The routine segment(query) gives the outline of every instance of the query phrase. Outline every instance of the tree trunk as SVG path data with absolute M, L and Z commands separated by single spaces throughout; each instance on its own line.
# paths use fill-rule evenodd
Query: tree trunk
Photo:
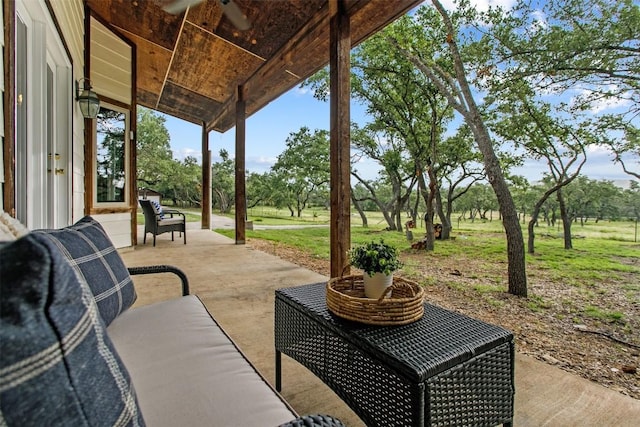
M 227 199 L 225 193 L 215 188 L 215 192 L 218 200 L 220 212 L 222 213 L 226 213 L 228 209 L 229 208 Z M 174 204 L 177 206 L 178 205 L 177 200 L 174 200 Z
M 435 238 L 433 218 L 434 214 L 432 197 L 430 195 L 427 199 L 427 205 L 425 217 L 426 236 L 425 247 L 424 249 L 427 251 L 433 251 L 435 247 L 434 242 Z
M 402 231 L 404 228 L 402 222 L 402 214 L 403 208 L 399 207 L 395 210 L 394 217 L 395 215 L 395 230 Z
M 443 233 L 445 233 L 445 228 L 447 229 L 446 233 L 447 237 L 445 238 L 450 239 L 450 233 L 453 227 L 451 218 L 453 209 L 452 202 L 450 195 L 447 196 L 446 208 L 443 221 Z M 441 197 L 439 197 L 439 203 L 442 208 L 442 202 Z M 440 192 L 439 195 L 440 196 Z
M 527 284 L 524 241 L 515 206 L 510 192 L 505 180 L 493 147 L 492 141 L 476 103 L 471 89 L 466 77 L 463 60 L 456 44 L 454 36 L 456 31 L 447 12 L 438 0 L 432 0 L 434 6 L 442 17 L 449 36 L 447 40 L 450 49 L 454 67 L 454 83 L 449 75 L 444 79 L 436 67 L 430 68 L 418 57 L 403 49 L 396 43 L 397 47 L 424 73 L 431 79 L 441 93 L 447 97 L 448 103 L 462 115 L 465 121 L 472 131 L 477 145 L 483 156 L 483 161 L 487 177 L 497 197 L 507 240 L 508 274 L 508 289 L 509 293 L 519 296 L 527 297 Z M 462 98 L 465 102 L 459 102 Z
M 301 205 L 300 196 L 298 196 L 296 202 L 296 213 L 298 218 L 302 217 L 301 216 L 301 212 L 302 210 Z
M 572 249 L 571 223 L 571 219 L 568 214 L 562 190 L 558 188 L 557 194 L 557 198 L 559 205 L 560 213 L 563 226 L 564 246 L 565 249 Z
M 369 227 L 368 226 L 368 221 L 365 213 L 361 207 L 359 202 L 356 200 L 352 190 L 351 195 L 351 199 L 353 204 L 360 216 L 362 221 L 362 226 L 365 228 Z
M 402 221 L 402 214 L 409 198 L 410 192 L 408 191 L 403 195 L 403 187 L 400 180 L 394 180 L 394 182 L 392 185 L 394 196 L 394 203 L 391 205 L 392 209 L 391 215 L 394 220 L 388 229 L 402 232 L 404 228 Z M 413 180 L 411 186 L 413 186 Z
M 534 254 L 534 229 L 538 224 L 538 217 L 543 205 L 554 192 L 559 191 L 558 187 L 552 187 L 545 192 L 535 204 L 533 208 L 530 221 L 528 227 L 528 253 Z
M 540 204 L 535 205 L 531 215 L 531 218 L 528 225 L 528 254 L 534 254 L 534 243 L 535 235 L 534 230 L 538 215 L 539 215 L 540 205 L 543 204 L 539 202 Z
M 493 188 L 499 203 L 501 216 L 507 239 L 508 275 L 509 281 L 508 290 L 512 295 L 527 297 L 527 284 L 524 243 L 521 226 L 520 226 L 516 208 L 493 148 L 490 137 L 483 123 L 476 123 L 475 128 L 480 130 L 476 136 L 478 147 L 483 154 L 485 169 L 488 178 Z M 474 118 L 481 121 L 479 117 Z
M 388 211 L 388 206 L 384 205 L 381 200 L 379 200 L 375 191 L 369 183 L 365 180 L 364 180 L 357 174 L 352 171 L 352 175 L 369 191 L 372 200 L 378 208 L 382 213 L 387 224 L 390 229 L 394 229 L 395 225 L 392 217 Z M 395 186 L 393 190 L 395 191 Z M 395 199 L 395 192 L 394 196 Z
M 435 242 L 435 225 L 434 221 L 435 215 L 435 210 L 434 201 L 436 196 L 437 188 L 437 180 L 431 164 L 428 164 L 427 168 L 429 179 L 429 197 L 428 210 L 432 226 L 430 230 L 428 235 L 431 240 L 431 249 L 429 250 L 434 250 Z
M 426 184 L 422 173 L 418 178 L 419 182 L 419 186 L 424 190 L 422 191 L 426 206 L 426 212 L 424 217 L 426 237 L 424 250 L 428 251 L 434 251 L 434 239 L 435 241 L 433 222 L 433 197 L 430 190 L 426 188 Z
M 420 187 L 419 183 L 416 187 L 416 191 L 417 191 L 415 203 L 412 209 L 411 210 L 411 218 L 415 226 L 417 225 L 418 215 L 420 200 L 420 192 L 421 194 Z
M 442 229 L 440 237 L 441 240 L 448 240 L 450 237 L 450 233 L 452 228 L 450 218 L 445 213 L 443 208 L 441 194 L 439 190 L 440 189 L 436 189 L 435 199 L 436 201 L 435 206 L 436 204 L 435 210 L 436 209 L 438 216 L 442 222 Z

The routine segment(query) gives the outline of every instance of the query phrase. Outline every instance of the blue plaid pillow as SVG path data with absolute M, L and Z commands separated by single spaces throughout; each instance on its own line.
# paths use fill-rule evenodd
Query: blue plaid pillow
M 134 286 L 128 271 L 117 251 L 101 225 L 90 216 L 86 216 L 73 225 L 59 230 L 40 230 L 33 232 L 42 239 L 48 239 L 56 245 L 66 256 L 75 270 L 88 284 L 94 296 L 100 313 L 107 326 L 122 312 L 131 306 L 135 301 L 137 297 Z
M 35 234 L 30 234 L 0 249 L 0 396 L 0 425 L 83 426 L 96 425 L 143 426 L 144 422 L 130 377 L 109 339 L 89 288 L 51 241 Z
M 164 215 L 162 207 L 158 202 L 154 200 L 150 200 L 150 202 L 152 206 L 154 209 L 155 213 L 159 215 L 159 219 L 164 219 Z

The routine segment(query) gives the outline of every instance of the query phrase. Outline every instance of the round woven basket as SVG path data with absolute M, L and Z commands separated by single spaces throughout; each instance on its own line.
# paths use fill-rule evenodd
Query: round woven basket
M 340 317 L 350 320 L 372 325 L 380 325 L 387 326 L 408 324 L 420 319 L 424 313 L 424 308 L 423 304 L 424 292 L 423 288 L 416 283 L 403 278 L 394 276 L 393 283 L 390 287 L 391 295 L 385 298 L 386 293 L 379 299 L 366 298 L 364 292 L 364 283 L 362 275 L 352 275 L 329 279 L 326 289 L 327 306 L 331 312 Z

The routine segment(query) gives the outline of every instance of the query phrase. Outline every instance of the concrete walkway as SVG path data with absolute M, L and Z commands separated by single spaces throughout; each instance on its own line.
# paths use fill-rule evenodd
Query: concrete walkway
M 273 333 L 274 291 L 279 288 L 326 281 L 326 277 L 265 253 L 255 250 L 249 245 L 235 245 L 232 240 L 208 230 L 201 230 L 189 225 L 186 245 L 179 239 L 172 243 L 169 234 L 158 235 L 155 249 L 150 243 L 121 251 L 127 266 L 170 264 L 180 268 L 190 277 L 191 293 L 199 296 L 216 319 L 270 383 L 274 383 L 274 338 Z M 640 401 L 629 397 L 524 355 L 516 354 L 516 393 L 514 426 L 574 426 L 587 427 L 616 426 L 640 426 Z M 364 426 L 359 418 L 327 387 L 303 366 L 285 356 L 283 360 L 283 395 L 299 414 L 326 413 L 338 417 L 348 426 Z M 138 306 L 180 295 L 179 282 L 169 275 L 134 277 L 138 294 Z M 212 227 L 219 227 L 214 219 Z
M 279 225 L 264 225 L 254 222 L 252 223 L 253 230 L 282 229 L 290 229 L 313 228 L 327 228 L 330 226 L 327 224 L 301 224 Z M 211 229 L 235 229 L 235 220 L 224 216 L 216 215 L 212 215 L 211 222 L 212 224 Z M 187 223 L 190 224 L 197 224 L 195 223 Z

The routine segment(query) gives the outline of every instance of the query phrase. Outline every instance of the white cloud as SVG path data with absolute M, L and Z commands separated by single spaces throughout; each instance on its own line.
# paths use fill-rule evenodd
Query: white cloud
M 295 95 L 302 96 L 309 94 L 311 94 L 311 90 L 307 87 L 296 86 L 293 90 L 293 92 Z
M 610 99 L 605 99 L 594 102 L 592 107 L 591 112 L 595 114 L 608 110 L 611 110 L 621 108 L 625 108 L 634 104 L 628 99 L 614 98 L 608 98 Z
M 547 28 L 548 24 L 546 18 L 546 16 L 544 12 L 540 10 L 535 10 L 532 14 L 532 26 L 531 24 L 532 29 L 536 30 L 543 29 Z
M 291 92 L 297 97 L 306 97 L 304 96 L 314 97 L 315 93 L 314 92 L 311 88 L 307 87 L 302 87 L 298 86 L 291 90 Z M 324 96 L 328 99 L 330 95 L 329 89 L 328 87 Z
M 608 147 L 603 145 L 589 145 L 587 148 L 587 152 L 590 157 L 593 155 L 596 156 L 608 156 L 612 154 L 612 150 Z
M 245 165 L 247 170 L 253 173 L 257 173 L 261 174 L 269 171 L 276 161 L 276 157 L 258 156 L 251 156 L 247 158 Z
M 633 178 L 623 172 L 621 165 L 613 163 L 609 152 L 606 148 L 595 146 L 588 147 L 587 161 L 581 170 L 581 175 L 593 180 L 605 180 L 618 181 L 621 183 L 629 181 Z M 524 176 L 530 182 L 536 182 L 541 180 L 544 174 L 549 172 L 548 166 L 544 164 L 544 162 L 526 158 L 523 166 L 514 168 L 511 172 L 516 175 Z
M 634 103 L 629 99 L 618 96 L 612 96 L 604 98 L 598 95 L 603 92 L 618 93 L 619 91 L 617 85 L 609 85 L 597 93 L 588 89 L 584 89 L 575 97 L 571 100 L 572 104 L 592 98 L 590 111 L 592 114 L 596 114 L 611 110 L 622 109 L 627 109 Z
M 176 150 L 172 150 L 174 159 L 180 160 L 180 161 L 184 160 L 187 156 L 195 157 L 201 164 L 202 158 L 202 151 L 187 147 L 184 147 Z
M 511 9 L 516 3 L 516 0 L 471 0 L 471 5 L 475 7 L 479 11 L 484 12 L 488 10 L 490 6 L 493 7 L 500 7 L 507 10 Z M 449 11 L 456 9 L 455 2 L 454 0 L 441 0 L 441 4 Z M 430 3 L 429 0 L 425 3 Z
M 269 167 L 270 167 L 276 163 L 277 159 L 277 157 L 269 156 L 255 156 L 257 157 L 252 157 L 250 158 L 253 163 L 263 165 Z
M 550 97 L 553 99 L 557 99 L 558 95 L 561 95 L 566 89 L 559 83 L 554 83 L 552 79 L 545 76 L 541 74 L 537 74 L 532 76 L 528 78 L 528 81 L 533 84 L 536 88 L 537 93 L 541 96 L 546 97 Z

